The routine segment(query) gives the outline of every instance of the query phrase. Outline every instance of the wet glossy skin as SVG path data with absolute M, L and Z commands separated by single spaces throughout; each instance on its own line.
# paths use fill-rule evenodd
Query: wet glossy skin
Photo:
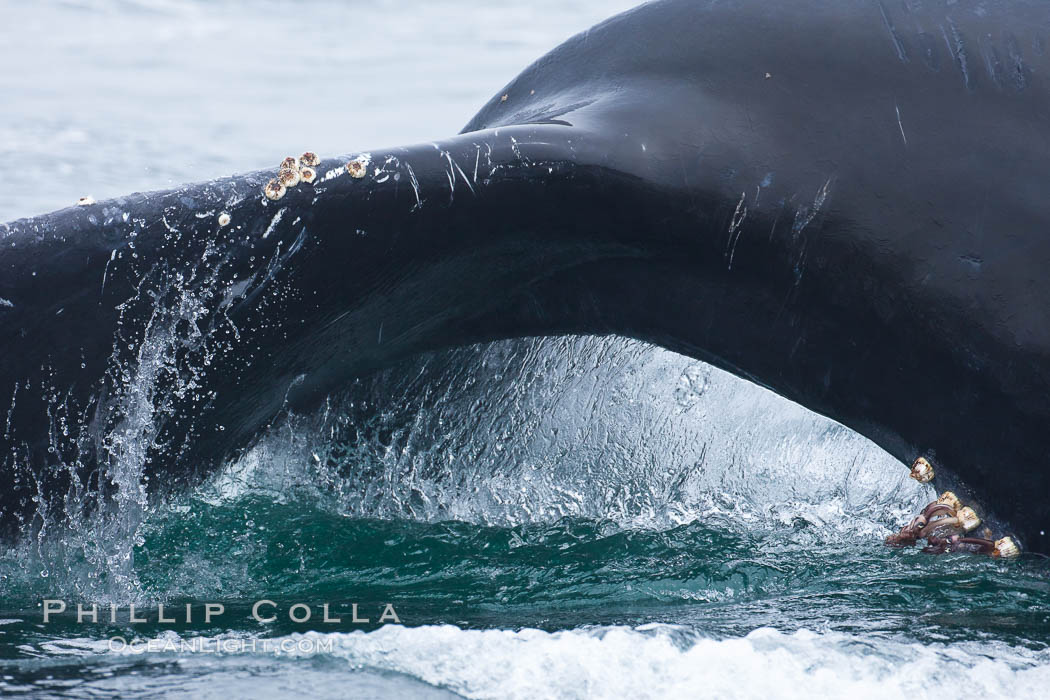
M 1038 2 L 802 2 L 657 2 L 608 21 L 556 48 L 493 97 L 461 135 L 436 144 L 374 153 L 365 178 L 331 177 L 347 159 L 323 160 L 313 184 L 300 184 L 275 203 L 262 197 L 262 186 L 277 170 L 161 194 L 65 210 L 0 228 L 0 352 L 0 387 L 30 381 L 14 402 L 2 452 L 36 464 L 56 461 L 64 450 L 49 451 L 46 384 L 65 392 L 86 412 L 80 451 L 87 465 L 106 453 L 97 406 L 113 402 L 114 390 L 99 394 L 105 369 L 136 359 L 148 318 L 158 304 L 147 293 L 181 270 L 180 288 L 197 291 L 208 369 L 155 420 L 162 428 L 147 462 L 166 484 L 207 468 L 246 443 L 283 408 L 309 409 L 351 377 L 425 349 L 521 335 L 576 332 L 617 333 L 641 338 L 730 369 L 863 433 L 907 463 L 920 453 L 963 482 L 979 505 L 1015 522 L 1027 547 L 1048 550 L 1050 425 L 1050 282 L 1046 162 L 1050 162 L 1050 58 L 1046 54 L 1050 7 Z M 17 528 L 12 514 L 32 512 L 24 487 L 11 487 L 4 509 L 9 532 Z M 138 294 L 124 313 L 122 341 L 113 352 L 120 302 Z M 184 318 L 173 337 L 195 337 Z M 215 218 L 227 211 L 232 223 L 219 229 Z

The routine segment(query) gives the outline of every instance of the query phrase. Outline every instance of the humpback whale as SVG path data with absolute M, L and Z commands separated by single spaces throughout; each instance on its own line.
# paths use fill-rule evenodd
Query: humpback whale
M 351 378 L 428 350 L 512 337 L 577 333 L 626 335 L 713 363 L 858 431 L 903 461 L 923 454 L 1011 525 L 1027 549 L 1050 551 L 1050 275 L 1050 199 L 1045 194 L 1050 156 L 1050 7 L 1036 0 L 794 0 L 790 2 L 661 0 L 614 17 L 556 47 L 495 94 L 459 134 L 434 143 L 291 161 L 283 168 L 69 208 L 0 226 L 0 527 L 12 538 L 63 508 L 72 489 L 110 498 L 189 485 L 249 443 L 282 412 L 311 410 Z

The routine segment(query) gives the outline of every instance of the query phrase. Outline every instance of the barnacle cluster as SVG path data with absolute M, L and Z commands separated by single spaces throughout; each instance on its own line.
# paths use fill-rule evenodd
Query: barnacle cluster
M 317 176 L 315 167 L 320 164 L 320 159 L 315 153 L 307 151 L 297 158 L 290 156 L 285 158 L 279 166 L 277 177 L 269 181 L 264 188 L 264 193 L 267 198 L 275 201 L 281 199 L 286 193 L 289 188 L 293 188 L 304 182 L 308 184 L 313 183 Z
M 1020 548 L 1009 535 L 996 540 L 990 539 L 991 531 L 986 528 L 985 534 L 990 538 L 967 536 L 981 525 L 981 519 L 972 507 L 964 506 L 956 494 L 946 490 L 938 499 L 930 503 L 907 525 L 898 532 L 887 537 L 886 544 L 893 546 L 912 546 L 922 539 L 927 542 L 922 552 L 937 554 L 948 552 L 968 552 L 985 554 L 997 557 L 1012 558 L 1020 555 Z M 926 459 L 920 457 L 912 467 L 912 477 L 924 482 L 932 480 L 933 468 Z M 929 478 L 916 477 L 916 470 L 923 475 L 929 474 Z

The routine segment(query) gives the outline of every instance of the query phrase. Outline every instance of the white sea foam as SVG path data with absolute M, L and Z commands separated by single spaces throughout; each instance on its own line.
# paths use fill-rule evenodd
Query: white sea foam
M 389 625 L 372 632 L 296 634 L 271 641 L 294 640 L 294 648 L 317 648 L 323 651 L 276 652 L 276 656 L 299 665 L 304 658 L 338 659 L 346 663 L 344 673 L 394 673 L 471 698 L 675 698 L 679 697 L 786 698 L 837 697 L 885 699 L 929 697 L 941 694 L 955 697 L 963 687 L 972 698 L 1043 698 L 1050 683 L 1050 649 L 1034 650 L 998 642 L 966 642 L 947 644 L 919 644 L 882 637 L 799 631 L 789 635 L 766 627 L 741 637 L 722 640 L 699 637 L 685 628 L 667 625 L 581 629 L 550 633 L 538 630 L 466 630 L 446 625 L 410 628 Z M 182 669 L 210 674 L 210 684 L 222 684 L 227 675 L 236 676 L 241 692 L 253 685 L 245 668 L 257 663 L 258 654 L 226 654 L 219 663 L 213 654 L 179 654 Z M 83 645 L 117 658 L 134 654 L 110 652 L 103 641 Z M 161 641 L 169 642 L 178 637 L 169 632 Z M 150 658 L 160 661 L 166 655 L 157 653 Z

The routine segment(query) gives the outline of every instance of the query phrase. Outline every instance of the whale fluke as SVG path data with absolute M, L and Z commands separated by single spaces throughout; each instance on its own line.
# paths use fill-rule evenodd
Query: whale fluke
M 11 536 L 42 510 L 61 510 L 64 489 L 81 487 L 110 496 L 142 485 L 120 479 L 116 463 L 142 464 L 154 490 L 187 483 L 246 445 L 283 410 L 308 410 L 350 378 L 420 351 L 515 336 L 582 333 L 627 335 L 714 363 L 855 429 L 906 463 L 927 456 L 937 480 L 977 504 L 983 519 L 1008 518 L 1025 548 L 1046 551 L 1050 526 L 1050 345 L 1046 165 L 1050 158 L 1050 54 L 1045 50 L 1050 9 L 1043 2 L 870 3 L 665 0 L 619 15 L 564 43 L 500 90 L 459 135 L 433 143 L 320 159 L 310 174 L 288 168 L 80 206 L 0 226 L 0 391 L 11 391 L 1 446 L 2 523 Z

